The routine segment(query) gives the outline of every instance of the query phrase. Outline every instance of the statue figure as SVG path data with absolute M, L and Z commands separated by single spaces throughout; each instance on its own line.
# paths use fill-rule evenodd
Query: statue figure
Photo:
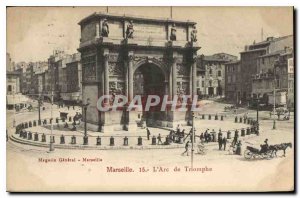
M 104 19 L 102 23 L 102 32 L 101 32 L 103 37 L 108 37 L 109 31 L 109 27 L 107 21 L 107 19 Z
M 197 30 L 195 25 L 193 25 L 193 28 L 191 32 L 191 42 L 197 42 Z
M 175 23 L 174 23 L 171 28 L 170 40 L 172 41 L 176 41 L 176 27 Z
M 133 26 L 133 22 L 134 21 L 130 20 L 128 25 L 127 26 L 126 34 L 126 38 L 133 38 L 133 33 L 134 31 Z

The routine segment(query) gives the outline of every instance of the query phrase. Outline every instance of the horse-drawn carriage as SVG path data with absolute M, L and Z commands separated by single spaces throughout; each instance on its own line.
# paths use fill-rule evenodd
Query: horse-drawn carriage
M 261 145 L 261 149 L 259 149 L 249 146 L 246 147 L 246 149 L 244 153 L 244 157 L 247 159 L 252 159 L 250 158 L 257 159 L 257 158 L 264 159 L 269 159 L 273 158 L 273 151 L 266 147 L 263 147 L 266 145 Z
M 283 151 L 283 155 L 285 158 L 286 150 L 288 147 L 292 148 L 292 143 L 280 143 L 282 144 L 277 144 L 268 146 L 264 145 L 261 145 L 261 149 L 259 149 L 249 146 L 247 146 L 245 152 L 244 151 L 244 156 L 246 159 L 257 158 L 270 159 L 274 157 L 275 155 L 277 158 L 277 152 L 281 150 Z

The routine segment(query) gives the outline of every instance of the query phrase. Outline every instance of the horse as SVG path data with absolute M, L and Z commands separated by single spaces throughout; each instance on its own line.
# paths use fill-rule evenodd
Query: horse
M 292 143 L 290 142 L 291 143 L 286 143 L 271 145 L 269 146 L 269 150 L 273 151 L 272 152 L 272 155 L 275 155 L 277 158 L 277 151 L 282 150 L 283 150 L 284 154 L 283 155 L 285 158 L 286 150 L 288 147 L 292 148 Z

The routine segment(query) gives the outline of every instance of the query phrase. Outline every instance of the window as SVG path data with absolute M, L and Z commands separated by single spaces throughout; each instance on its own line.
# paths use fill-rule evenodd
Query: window
M 11 92 L 12 90 L 12 86 L 10 85 L 8 85 L 7 91 Z
M 210 67 L 209 72 L 209 74 L 212 75 L 212 69 Z
M 218 74 L 218 76 L 221 77 L 221 71 L 219 69 Z
M 204 87 L 204 81 L 202 81 L 202 87 Z
M 231 76 L 226 77 L 228 78 L 228 83 L 231 83 Z
M 235 83 L 236 79 L 235 77 L 237 77 L 233 75 L 232 78 L 232 82 Z
M 197 87 L 201 86 L 200 85 L 199 86 L 200 82 L 198 79 L 197 83 Z
M 209 86 L 212 87 L 212 80 L 209 81 Z

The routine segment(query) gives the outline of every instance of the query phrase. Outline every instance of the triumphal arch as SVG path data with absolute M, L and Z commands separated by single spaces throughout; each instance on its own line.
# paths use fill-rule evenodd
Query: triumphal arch
M 197 36 L 196 23 L 189 21 L 179 21 L 171 19 L 158 19 L 99 13 L 95 13 L 79 21 L 81 32 L 80 45 L 78 50 L 81 54 L 82 69 L 83 101 L 90 100 L 87 110 L 86 121 L 89 129 L 93 130 L 106 132 L 123 129 L 131 131 L 135 131 L 141 120 L 145 122 L 144 124 L 154 126 L 173 127 L 178 123 L 186 123 L 190 117 L 190 112 L 178 112 L 167 109 L 164 111 L 158 111 L 154 108 L 149 111 L 127 111 L 128 105 L 126 104 L 117 111 L 99 111 L 97 107 L 98 98 L 104 95 L 125 95 L 130 102 L 137 95 L 144 97 L 148 95 L 168 95 L 170 101 L 176 96 L 185 95 L 196 95 L 196 71 L 197 73 L 196 56 L 197 52 L 200 48 L 197 44 Z M 111 105 L 111 99 L 107 99 L 104 105 Z

